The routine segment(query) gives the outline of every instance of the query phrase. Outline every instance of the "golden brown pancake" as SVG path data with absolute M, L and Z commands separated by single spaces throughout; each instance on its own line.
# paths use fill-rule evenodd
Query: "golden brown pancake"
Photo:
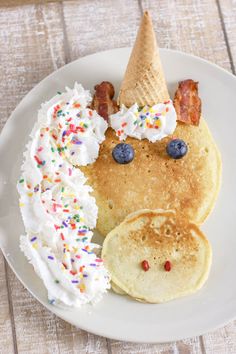
M 120 142 L 111 128 L 107 129 L 106 138 L 101 145 L 98 159 L 91 165 L 81 168 L 88 179 L 88 184 L 93 187 L 96 200 L 99 209 L 97 227 L 98 231 L 105 236 L 129 214 L 140 209 L 172 209 L 182 214 L 195 224 L 200 224 L 204 221 L 214 205 L 219 190 L 221 175 L 221 160 L 218 150 L 205 121 L 201 118 L 200 126 L 195 126 L 178 123 L 174 135 L 167 137 L 153 144 L 146 139 L 140 140 L 128 137 L 125 142 L 132 145 L 135 151 L 134 161 L 126 165 L 118 164 L 112 157 L 112 149 Z M 173 136 L 183 140 L 188 144 L 188 153 L 181 159 L 175 160 L 168 156 L 166 149 L 167 144 Z
M 208 277 L 212 256 L 211 247 L 208 241 L 197 226 L 172 211 L 154 210 L 141 210 L 130 215 L 117 227 L 108 234 L 103 244 L 102 257 L 111 276 L 113 289 L 120 294 L 125 293 L 140 301 L 155 303 L 165 302 L 194 292 L 202 286 Z

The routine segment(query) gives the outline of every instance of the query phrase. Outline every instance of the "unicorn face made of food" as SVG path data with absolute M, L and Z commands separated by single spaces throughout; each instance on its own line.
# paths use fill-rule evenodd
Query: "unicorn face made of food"
M 149 13 L 145 12 L 120 90 L 117 102 L 113 100 L 114 89 L 111 83 L 105 81 L 95 86 L 94 96 L 78 84 L 44 103 L 38 113 L 38 120 L 33 129 L 24 157 L 21 176 L 17 186 L 20 196 L 20 206 L 26 233 L 20 237 L 20 247 L 47 288 L 49 303 L 56 305 L 80 306 L 87 303 L 96 303 L 109 288 L 111 283 L 121 292 L 141 298 L 148 302 L 161 302 L 189 293 L 203 284 L 209 271 L 211 254 L 209 243 L 200 244 L 203 235 L 196 238 L 195 259 L 208 259 L 199 269 L 195 262 L 190 273 L 181 275 L 191 285 L 191 289 L 187 287 L 183 293 L 173 289 L 171 297 L 152 297 L 133 294 L 120 280 L 121 274 L 114 276 L 114 269 L 110 265 L 116 258 L 115 248 L 106 243 L 106 251 L 103 255 L 104 260 L 99 257 L 100 246 L 92 242 L 93 232 L 95 226 L 104 237 L 118 226 L 129 215 L 140 210 L 172 210 L 177 216 L 165 213 L 165 224 L 171 220 L 184 220 L 185 240 L 188 222 L 201 224 L 214 206 L 220 182 L 221 164 L 218 151 L 206 123 L 201 116 L 201 102 L 198 96 L 198 84 L 190 79 L 180 82 L 173 103 L 170 99 L 160 59 L 154 31 Z M 143 258 L 144 254 L 138 253 L 134 259 L 124 254 L 124 261 L 145 275 L 161 266 Z M 173 254 L 176 241 L 174 237 L 170 251 L 168 247 L 169 259 L 163 259 L 161 267 L 163 272 L 177 269 L 182 259 L 181 243 L 178 257 Z M 137 249 L 143 249 L 143 236 L 135 244 Z M 127 233 L 127 249 L 132 243 Z M 155 253 L 155 246 L 152 242 L 148 247 Z M 159 227 L 155 232 L 165 238 Z M 189 244 L 194 243 L 189 232 Z M 198 281 L 196 272 L 202 280 Z M 135 274 L 130 283 L 137 278 Z M 181 238 L 181 226 L 178 233 Z M 122 263 L 122 254 L 118 259 Z M 202 248 L 207 251 L 203 255 Z

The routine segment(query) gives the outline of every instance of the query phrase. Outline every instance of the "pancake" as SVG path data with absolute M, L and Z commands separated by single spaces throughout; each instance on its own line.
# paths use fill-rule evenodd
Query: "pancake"
M 181 213 L 191 221 L 197 224 L 203 223 L 213 207 L 219 190 L 221 177 L 221 161 L 219 152 L 205 121 L 201 117 L 200 126 L 195 126 L 178 123 L 174 136 L 184 140 L 188 146 L 188 153 L 182 159 L 174 160 L 166 154 L 166 146 L 172 137 L 167 137 L 153 144 L 145 139 L 141 141 L 130 137 L 126 138 L 126 143 L 131 144 L 135 152 L 134 160 L 126 165 L 119 164 L 112 158 L 112 150 L 120 141 L 110 127 L 106 133 L 106 139 L 101 145 L 98 159 L 91 165 L 81 168 L 88 179 L 88 184 L 94 188 L 93 194 L 99 209 L 98 214 L 97 229 L 104 236 L 123 221 L 125 217 L 136 210 L 145 209 L 171 209 Z
M 119 295 L 126 295 L 125 291 L 124 291 L 113 282 L 111 280 L 111 286 L 113 291 Z
M 122 223 L 108 234 L 103 245 L 102 256 L 105 265 L 109 272 L 116 291 L 123 292 L 140 301 L 152 303 L 160 303 L 172 300 L 185 295 L 193 293 L 203 286 L 208 276 L 210 268 L 212 256 L 211 247 L 208 241 L 197 226 L 178 216 L 175 212 L 159 210 L 154 211 L 148 210 L 142 210 L 128 216 Z M 149 268 L 146 272 L 141 266 L 144 260 L 148 262 Z M 168 260 L 170 267 L 164 266 Z

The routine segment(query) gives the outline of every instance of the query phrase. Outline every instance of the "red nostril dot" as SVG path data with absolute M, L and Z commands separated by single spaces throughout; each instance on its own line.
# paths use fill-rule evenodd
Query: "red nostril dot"
M 148 271 L 150 267 L 148 261 L 144 260 L 143 260 L 141 263 L 142 268 L 145 272 Z
M 167 260 L 164 265 L 164 269 L 169 272 L 170 271 L 172 267 L 171 262 Z

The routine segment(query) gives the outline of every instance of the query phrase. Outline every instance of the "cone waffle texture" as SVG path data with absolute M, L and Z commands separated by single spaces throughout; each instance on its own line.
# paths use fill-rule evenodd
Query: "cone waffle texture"
M 169 100 L 169 95 L 160 58 L 154 31 L 151 18 L 148 12 L 145 12 L 138 33 L 129 61 L 121 87 L 118 99 L 119 105 L 123 104 L 127 107 L 131 106 L 136 102 L 140 106 L 149 105 L 149 106 Z

